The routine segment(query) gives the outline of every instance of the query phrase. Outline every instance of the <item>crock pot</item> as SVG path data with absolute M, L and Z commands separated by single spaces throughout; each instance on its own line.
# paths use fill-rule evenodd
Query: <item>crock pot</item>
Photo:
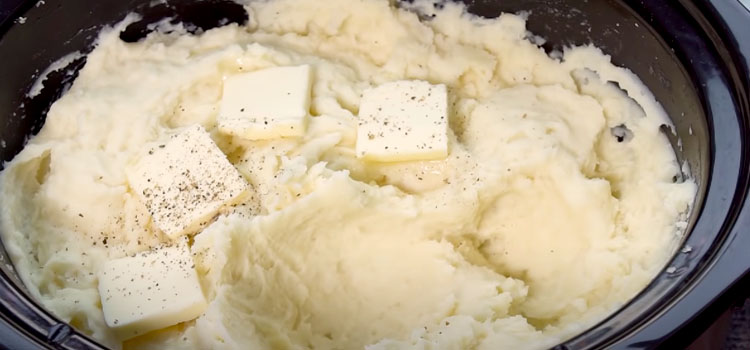
M 681 162 L 688 162 L 693 176 L 700 188 L 686 234 L 671 260 L 645 290 L 610 317 L 554 349 L 619 349 L 684 348 L 734 302 L 750 297 L 750 206 L 747 202 L 750 179 L 750 14 L 746 0 L 592 0 L 584 1 L 545 0 L 464 0 L 470 12 L 490 18 L 504 12 L 529 12 L 528 29 L 546 40 L 543 48 L 549 52 L 571 45 L 594 44 L 612 56 L 614 64 L 629 68 L 643 80 L 674 121 L 674 129 L 663 127 Z M 148 33 L 150 24 L 166 18 L 194 24 L 196 28 L 207 29 L 230 22 L 244 23 L 248 18 L 242 7 L 229 1 L 73 0 L 1 0 L 0 7 L 0 161 L 8 161 L 21 150 L 26 139 L 40 130 L 49 106 L 62 93 L 85 62 L 85 56 L 48 75 L 40 94 L 28 94 L 37 77 L 54 61 L 73 51 L 88 52 L 101 27 L 117 22 L 130 12 L 142 13 L 142 20 L 129 26 L 120 36 L 124 41 L 137 41 Z M 55 318 L 27 294 L 4 250 L 0 246 L 0 349 L 105 349 L 102 345 Z

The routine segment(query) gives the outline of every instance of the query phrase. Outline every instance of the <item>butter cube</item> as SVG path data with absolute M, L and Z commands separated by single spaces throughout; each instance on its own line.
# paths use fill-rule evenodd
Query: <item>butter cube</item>
M 246 181 L 216 145 L 205 130 L 197 124 L 174 136 L 168 143 L 153 147 L 132 167 L 128 169 L 128 178 L 131 186 L 149 211 L 157 227 L 170 237 L 174 239 L 182 235 L 194 233 L 210 221 L 222 208 L 240 200 L 249 186 Z
M 252 140 L 272 139 L 282 137 L 296 137 L 304 135 L 309 112 L 311 88 L 311 71 L 308 65 L 288 67 L 276 67 L 248 73 L 234 75 L 227 78 L 224 83 L 223 94 L 218 121 L 219 128 L 222 132 Z
M 105 322 L 111 328 L 124 340 L 143 334 L 197 318 L 204 312 L 207 306 L 194 266 L 194 262 L 186 243 L 184 241 L 172 246 L 165 246 L 133 256 L 107 261 L 99 272 L 99 291 Z
M 433 85 L 423 81 L 398 81 L 384 84 L 364 92 L 359 111 L 359 121 L 356 145 L 356 156 L 366 160 L 386 162 L 421 160 L 431 160 L 445 158 L 448 153 L 447 131 L 448 127 L 447 94 L 445 85 Z

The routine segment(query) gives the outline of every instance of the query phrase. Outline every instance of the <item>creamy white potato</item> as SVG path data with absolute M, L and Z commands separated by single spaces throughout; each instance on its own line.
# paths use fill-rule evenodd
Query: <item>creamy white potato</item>
M 250 2 L 247 26 L 228 25 L 194 36 L 182 30 L 152 34 L 139 43 L 123 43 L 117 36 L 129 20 L 103 32 L 72 87 L 50 109 L 44 127 L 0 174 L 0 218 L 3 242 L 29 292 L 60 318 L 111 347 L 141 349 L 540 349 L 568 338 L 611 313 L 641 290 L 664 265 L 681 233 L 697 187 L 693 181 L 673 182 L 681 168 L 659 126 L 670 122 L 657 101 L 632 73 L 611 64 L 609 57 L 592 46 L 569 48 L 556 60 L 528 40 L 524 17 L 507 13 L 494 20 L 469 16 L 456 4 L 435 11 L 430 4 L 414 5 L 436 16 L 421 22 L 416 14 L 376 0 L 275 0 Z M 105 325 L 97 288 L 98 269 L 108 260 L 151 249 L 170 240 L 159 231 L 129 185 L 125 171 L 144 150 L 195 124 L 201 124 L 252 186 L 253 196 L 194 236 L 190 245 L 209 310 L 197 319 L 123 342 Z M 363 90 L 394 80 L 423 80 L 448 86 L 450 114 L 449 156 L 442 160 L 393 163 L 362 162 L 354 155 L 358 108 Z M 269 67 L 308 64 L 313 68 L 311 119 L 305 137 L 252 142 L 222 134 L 215 125 L 225 77 Z

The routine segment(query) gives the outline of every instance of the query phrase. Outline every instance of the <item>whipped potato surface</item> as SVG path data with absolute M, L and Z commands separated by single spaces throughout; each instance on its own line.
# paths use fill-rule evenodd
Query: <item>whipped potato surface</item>
M 671 122 L 651 94 L 630 71 L 612 65 L 608 56 L 591 46 L 569 48 L 555 60 L 530 41 L 523 16 L 508 14 L 489 20 L 467 14 L 462 6 L 417 2 L 411 11 L 376 0 L 276 0 L 249 2 L 247 26 L 229 25 L 193 35 L 177 28 L 170 33 L 154 32 L 138 43 L 125 43 L 117 37 L 129 20 L 103 31 L 74 84 L 50 109 L 44 127 L 0 174 L 0 220 L 3 243 L 28 291 L 59 318 L 115 349 L 539 349 L 555 345 L 603 319 L 637 294 L 668 261 L 686 225 L 686 215 L 697 191 L 693 180 L 676 181 L 681 168 L 660 126 Z M 203 127 L 249 185 L 248 194 L 190 235 L 189 245 L 207 309 L 195 319 L 125 340 L 105 324 L 97 278 L 106 262 L 155 249 L 173 240 L 157 227 L 126 173 L 148 151 L 196 124 Z M 356 154 L 358 114 L 364 90 L 406 79 L 446 85 L 448 100 L 448 155 L 442 159 L 393 162 L 362 160 Z M 309 118 L 304 135 L 252 140 L 222 132 L 217 125 L 225 78 L 276 66 L 310 66 Z

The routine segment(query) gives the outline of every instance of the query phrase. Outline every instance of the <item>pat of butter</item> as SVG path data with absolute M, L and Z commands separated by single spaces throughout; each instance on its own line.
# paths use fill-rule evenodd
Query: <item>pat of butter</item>
M 295 137 L 304 135 L 309 112 L 311 87 L 311 71 L 308 65 L 288 67 L 276 67 L 227 77 L 224 83 L 223 93 L 218 121 L 219 128 L 222 132 L 252 140 L 269 139 L 283 137 Z
M 105 322 L 111 328 L 124 340 L 155 330 L 160 329 L 197 318 L 204 312 L 207 306 L 194 266 L 194 262 L 186 243 L 184 241 L 172 246 L 165 246 L 149 251 L 118 259 L 107 261 L 99 272 L 99 291 Z
M 395 161 L 426 160 L 445 158 L 448 152 L 447 127 L 448 129 L 447 94 L 445 85 L 433 85 L 423 81 L 397 81 L 384 84 L 364 92 L 359 112 L 359 123 L 357 135 L 356 150 L 357 157 L 367 160 L 386 162 Z
M 131 186 L 149 211 L 157 227 L 170 237 L 174 239 L 182 235 L 196 232 L 215 216 L 224 207 L 238 201 L 249 187 L 246 181 L 216 145 L 205 130 L 197 124 L 174 136 L 168 143 L 153 147 L 132 167 L 128 169 L 128 178 Z

